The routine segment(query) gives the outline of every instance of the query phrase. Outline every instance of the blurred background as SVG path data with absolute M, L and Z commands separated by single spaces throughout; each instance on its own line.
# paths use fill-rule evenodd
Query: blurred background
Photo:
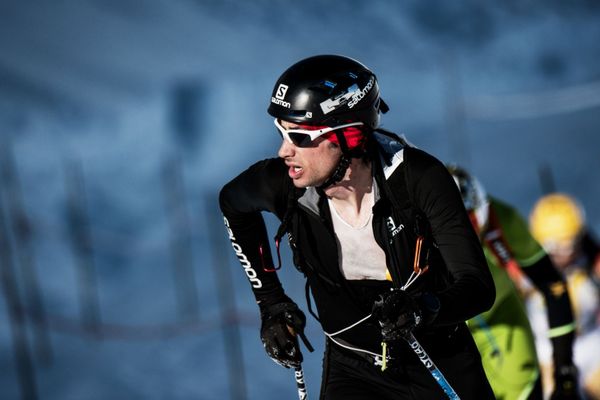
M 600 3 L 592 0 L 512 0 L 499 2 L 423 0 L 395 1 L 171 0 L 57 0 L 53 2 L 0 0 L 0 263 L 2 275 L 0 318 L 0 399 L 296 399 L 293 373 L 274 364 L 264 353 L 259 337 L 258 311 L 247 282 L 230 247 L 215 200 L 220 187 L 256 160 L 275 156 L 280 140 L 266 111 L 274 82 L 290 64 L 313 54 L 338 53 L 358 59 L 377 73 L 383 97 L 392 110 L 383 117 L 383 127 L 406 135 L 411 142 L 447 162 L 457 162 L 476 174 L 490 193 L 515 205 L 526 216 L 542 193 L 558 189 L 576 196 L 585 208 L 590 229 L 600 233 L 600 131 Z M 318 398 L 324 336 L 311 318 L 306 333 L 317 349 L 304 362 L 309 397 Z M 289 248 L 281 247 L 285 265 L 281 273 L 287 292 L 306 310 L 303 279 L 290 263 Z M 278 222 L 266 216 L 270 228 Z

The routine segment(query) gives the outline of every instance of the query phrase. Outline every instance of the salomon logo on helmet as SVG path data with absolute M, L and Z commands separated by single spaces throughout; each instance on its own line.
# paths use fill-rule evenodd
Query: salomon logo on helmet
M 288 86 L 284 84 L 280 84 L 278 88 L 277 89 L 275 96 L 278 100 L 279 99 L 283 100 L 288 89 Z
M 278 86 L 274 96 L 271 98 L 271 102 L 289 109 L 290 107 L 291 109 L 291 104 L 288 102 L 284 101 L 284 99 L 288 89 L 288 85 L 286 85 L 282 83 Z
M 272 103 L 282 106 L 289 109 L 290 107 L 291 109 L 291 105 L 290 103 L 274 97 L 272 97 L 271 100 Z
M 372 89 L 374 82 L 374 77 L 371 77 L 371 78 L 366 86 L 362 90 L 357 92 L 358 93 L 353 94 L 351 101 L 348 104 L 348 108 L 352 108 L 361 100 L 365 97 L 368 92 Z

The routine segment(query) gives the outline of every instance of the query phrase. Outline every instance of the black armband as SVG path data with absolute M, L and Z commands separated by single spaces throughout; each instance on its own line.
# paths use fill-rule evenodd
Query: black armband
M 573 365 L 573 344 L 575 335 L 573 330 L 567 333 L 559 336 L 550 338 L 552 344 L 553 350 L 553 358 L 555 369 L 564 366 Z

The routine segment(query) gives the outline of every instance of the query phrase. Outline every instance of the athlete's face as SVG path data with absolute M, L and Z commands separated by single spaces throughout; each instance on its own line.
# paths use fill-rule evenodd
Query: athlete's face
M 568 244 L 558 244 L 546 245 L 546 249 L 554 265 L 561 270 L 573 265 L 573 264 L 577 259 L 580 255 L 580 243 L 575 241 Z
M 288 167 L 288 174 L 296 187 L 301 188 L 312 186 L 318 186 L 325 182 L 328 177 L 331 176 L 341 157 L 341 150 L 339 146 L 327 140 L 322 137 L 318 137 L 313 141 L 311 146 L 305 147 L 299 147 L 283 138 L 278 154 L 285 162 Z M 281 125 L 286 129 L 290 129 L 298 127 L 298 125 L 287 121 L 281 121 Z

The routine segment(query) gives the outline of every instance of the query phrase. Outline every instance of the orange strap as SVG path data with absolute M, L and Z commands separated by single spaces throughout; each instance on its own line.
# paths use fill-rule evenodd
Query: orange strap
M 416 244 L 414 261 L 413 265 L 413 269 L 416 273 L 427 272 L 429 265 L 427 265 L 423 268 L 420 267 L 420 257 L 422 249 L 422 244 L 424 239 L 423 236 L 418 236 L 417 239 Z

